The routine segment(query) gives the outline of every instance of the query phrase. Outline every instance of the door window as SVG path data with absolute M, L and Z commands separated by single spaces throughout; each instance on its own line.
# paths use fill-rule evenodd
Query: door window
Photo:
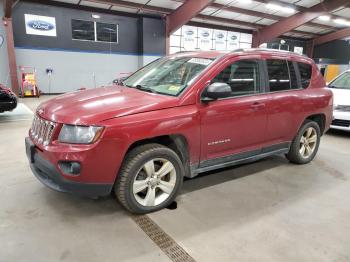
M 228 66 L 217 75 L 212 81 L 212 83 L 220 82 L 221 83 L 227 83 L 231 88 L 232 94 L 231 92 L 231 97 L 256 94 L 260 92 L 259 66 L 257 61 L 253 60 L 242 60 L 232 64 Z
M 279 60 L 275 59 L 277 60 L 267 60 L 267 65 L 269 80 L 270 92 L 282 91 L 291 89 L 291 83 L 290 79 L 289 72 L 288 64 L 286 60 Z

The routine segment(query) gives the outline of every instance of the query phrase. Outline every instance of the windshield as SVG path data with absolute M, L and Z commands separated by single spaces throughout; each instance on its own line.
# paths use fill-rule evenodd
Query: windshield
M 141 90 L 168 95 L 177 96 L 189 85 L 190 85 L 192 80 L 204 70 L 213 60 L 213 59 L 191 57 L 184 57 L 178 58 L 172 57 L 174 58 L 166 58 L 158 60 L 144 67 L 122 82 L 125 86 L 137 88 Z
M 329 85 L 330 88 L 345 89 L 349 89 L 350 91 L 350 72 L 347 72 L 341 75 L 332 82 Z

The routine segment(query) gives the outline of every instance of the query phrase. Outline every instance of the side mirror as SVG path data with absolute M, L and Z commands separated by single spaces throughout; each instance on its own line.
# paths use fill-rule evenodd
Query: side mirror
M 217 82 L 217 83 L 210 84 L 205 90 L 202 95 L 202 101 L 206 102 L 219 99 L 222 98 L 230 97 L 232 92 L 231 88 L 228 84 L 224 83 Z

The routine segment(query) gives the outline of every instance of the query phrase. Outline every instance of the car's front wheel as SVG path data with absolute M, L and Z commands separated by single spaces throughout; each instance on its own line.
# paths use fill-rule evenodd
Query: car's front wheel
M 294 139 L 291 145 L 290 150 L 286 156 L 288 160 L 293 163 L 300 164 L 304 164 L 308 163 L 313 160 L 317 152 L 319 147 L 321 134 L 319 125 L 315 121 L 307 120 L 300 129 L 298 133 Z
M 147 144 L 135 148 L 128 153 L 118 176 L 115 188 L 115 192 L 118 199 L 122 205 L 132 212 L 141 214 L 156 211 L 168 206 L 174 200 L 182 185 L 184 172 L 182 163 L 178 155 L 171 149 L 158 144 Z

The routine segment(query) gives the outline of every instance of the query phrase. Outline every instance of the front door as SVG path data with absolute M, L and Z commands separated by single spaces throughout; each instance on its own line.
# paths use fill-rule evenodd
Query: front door
M 232 92 L 229 97 L 205 103 L 202 102 L 200 106 L 201 122 L 201 166 L 209 165 L 213 163 L 217 164 L 228 159 L 222 157 L 229 157 L 239 153 L 243 157 L 247 157 L 252 153 L 258 154 L 261 150 L 266 134 L 267 115 L 266 110 L 266 105 L 267 95 L 263 93 L 264 88 L 263 67 L 260 60 L 255 59 L 242 59 L 235 61 L 229 61 L 222 66 L 222 70 L 211 80 L 211 83 L 220 82 L 227 83 L 231 88 Z

